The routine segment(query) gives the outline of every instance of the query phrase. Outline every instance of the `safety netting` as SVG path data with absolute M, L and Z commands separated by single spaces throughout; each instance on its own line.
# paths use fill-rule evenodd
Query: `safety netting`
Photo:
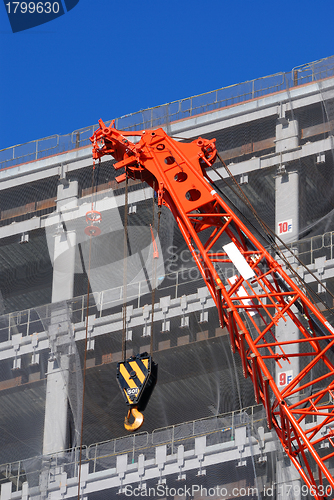
M 200 438 L 205 437 L 205 453 L 212 454 L 212 465 L 203 466 L 200 459 L 192 469 L 184 471 L 182 459 L 179 472 L 170 474 L 161 467 L 161 476 L 133 483 L 140 493 L 151 490 L 150 498 L 292 498 L 311 498 L 288 461 L 275 434 L 268 431 L 264 410 L 255 404 L 252 380 L 243 378 L 241 359 L 231 352 L 227 329 L 220 326 L 217 311 L 171 213 L 165 206 L 160 213 L 151 189 L 138 181 L 117 185 L 112 160 L 103 161 L 94 171 L 90 159 L 65 174 L 14 183 L 2 192 L 0 205 L 0 344 L 0 484 L 12 482 L 12 491 L 20 491 L 27 482 L 31 498 L 47 498 L 49 485 L 66 472 L 67 479 L 78 477 L 80 466 L 87 465 L 90 475 L 118 468 L 118 456 L 125 455 L 128 468 L 142 460 L 156 462 L 163 448 L 166 463 L 179 453 L 199 456 Z M 283 253 L 309 285 L 308 293 L 333 325 L 334 270 L 334 177 L 333 160 L 334 94 L 328 83 L 333 71 L 332 59 L 262 81 L 246 83 L 243 101 L 275 92 L 284 92 L 285 113 L 252 120 L 219 129 L 205 137 L 216 137 L 217 150 L 233 178 L 218 160 L 214 166 L 221 174 L 221 178 L 212 174 L 216 187 L 258 239 L 274 254 L 263 231 L 262 220 L 276 235 L 281 224 L 282 233 L 289 232 L 289 219 L 278 219 L 278 185 L 293 177 L 295 181 L 294 199 L 286 200 L 298 206 L 295 238 L 287 242 Z M 123 424 L 127 409 L 116 380 L 116 364 L 123 359 L 125 347 L 127 357 L 143 352 L 151 352 L 158 367 L 158 382 L 147 406 L 144 424 L 140 432 L 127 435 Z M 196 114 L 195 109 L 208 113 L 232 104 L 235 89 L 231 88 L 209 105 L 198 97 L 188 102 L 173 103 L 154 115 L 158 125 L 169 126 L 171 121 Z M 87 499 L 127 498 L 126 484 L 79 496 Z M 316 86 L 312 103 L 295 106 L 294 88 L 307 83 Z M 291 141 L 291 157 L 274 162 L 278 138 Z M 258 214 L 252 213 L 235 187 L 235 180 Z M 83 131 L 70 138 L 80 146 L 85 145 Z M 223 266 L 219 270 L 226 280 L 232 277 L 234 271 Z M 312 279 L 302 264 L 306 264 L 319 280 Z M 195 130 L 189 133 L 189 140 L 197 136 Z M 148 127 L 149 116 L 142 119 Z

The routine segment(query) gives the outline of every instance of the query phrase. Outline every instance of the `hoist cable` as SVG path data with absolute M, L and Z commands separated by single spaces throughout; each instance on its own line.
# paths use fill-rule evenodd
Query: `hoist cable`
M 153 242 L 154 235 L 153 233 L 155 225 L 155 203 L 154 199 L 155 193 L 155 178 L 153 181 L 153 185 L 152 208 L 152 287 L 151 298 L 152 310 L 151 321 L 150 344 L 150 354 L 152 357 L 153 351 L 153 337 L 154 319 L 154 315 L 155 293 L 155 264 Z
M 313 291 L 311 287 L 301 278 L 288 261 L 285 255 L 281 251 L 274 238 L 277 238 L 281 243 L 298 261 L 325 289 L 331 295 L 331 293 L 297 256 L 292 251 L 270 228 L 258 215 L 243 191 L 242 190 L 231 173 L 229 175 L 237 184 L 239 189 L 242 193 L 242 197 L 233 189 L 215 168 L 212 168 L 237 197 L 250 208 L 253 214 L 261 225 L 265 232 L 265 234 L 260 233 L 258 229 L 250 221 L 244 213 L 242 215 L 261 237 L 265 237 L 267 242 L 275 253 L 280 256 L 280 257 L 298 281 L 299 281 L 300 285 L 305 287 L 309 293 L 310 297 L 316 295 L 318 299 L 331 314 L 333 314 L 333 312 L 317 293 Z M 224 196 L 220 189 L 213 183 L 213 184 L 220 192 Z M 232 201 L 229 198 L 229 202 L 236 208 Z M 244 200 L 248 200 L 248 203 Z
M 217 151 L 218 157 L 232 181 L 234 182 L 241 194 L 241 196 L 231 187 L 217 169 L 212 164 L 211 167 L 235 195 L 250 209 L 265 233 L 261 234 L 257 228 L 251 223 L 245 214 L 241 214 L 262 238 L 263 236 L 267 242 L 275 253 L 280 256 L 282 260 L 302 286 L 307 290 L 311 298 L 315 296 L 320 301 L 327 311 L 334 315 L 333 311 L 319 295 L 319 293 L 313 291 L 311 287 L 306 283 L 304 279 L 299 276 L 279 247 L 277 241 L 281 244 L 316 281 L 323 289 L 326 292 L 334 299 L 334 295 L 326 286 L 301 260 L 269 226 L 260 218 L 250 201 L 221 157 Z M 224 197 L 228 198 L 215 184 L 211 179 L 210 181 L 213 185 Z M 193 139 L 184 138 L 173 136 L 174 139 L 178 139 L 184 141 L 190 141 Z M 241 213 L 230 199 L 228 199 L 234 208 Z
M 152 306 L 151 326 L 150 345 L 150 354 L 152 357 L 153 351 L 153 339 L 154 317 L 154 310 L 155 298 L 157 283 L 156 275 L 157 273 L 157 265 L 156 258 L 154 254 L 154 234 L 153 234 L 155 223 L 155 179 L 153 182 L 153 187 L 152 210 L 153 211 L 152 218 L 152 300 L 151 298 Z M 161 208 L 159 205 L 158 210 L 157 236 L 158 239 L 160 227 L 161 212 Z
M 124 214 L 124 243 L 123 266 L 123 300 L 122 317 L 123 321 L 122 340 L 122 357 L 125 363 L 126 359 L 127 325 L 127 277 L 127 265 L 128 243 L 128 174 L 125 170 L 125 191 Z
M 281 251 L 279 247 L 276 242 L 277 239 L 285 249 L 297 260 L 299 264 L 303 266 L 306 271 L 323 287 L 325 291 L 329 293 L 334 300 L 334 295 L 327 288 L 318 278 L 299 258 L 286 244 L 260 217 L 257 213 L 255 209 L 246 195 L 225 163 L 218 154 L 219 158 L 227 172 L 230 177 L 236 185 L 238 189 L 242 194 L 244 202 L 248 206 L 259 223 L 267 235 L 271 243 L 270 243 L 273 250 L 280 255 L 281 258 L 285 263 L 290 270 L 310 292 L 316 296 L 326 308 L 326 309 L 332 313 L 331 309 L 330 309 L 317 293 L 313 291 L 305 281 L 301 278 L 288 261 L 285 255 Z
M 90 276 L 91 264 L 92 242 L 92 235 L 90 235 L 89 240 L 89 255 L 87 271 L 87 295 L 86 314 L 85 337 L 84 355 L 83 370 L 83 380 L 82 399 L 81 422 L 80 438 L 79 457 L 78 480 L 78 494 L 77 499 L 80 500 L 80 488 L 81 476 L 82 454 L 83 436 L 84 414 L 85 391 L 86 385 L 86 375 L 87 361 L 88 339 L 89 308 L 90 296 Z M 92 177 L 92 209 L 93 211 L 94 197 L 95 171 L 95 162 L 93 162 Z M 98 166 L 98 170 L 99 172 L 100 160 Z M 97 192 L 97 182 L 96 184 L 96 194 Z
M 217 155 L 229 176 L 236 186 L 241 195 L 238 194 L 227 182 L 217 169 L 211 165 L 212 169 L 216 172 L 220 179 L 224 181 L 231 191 L 249 208 L 264 231 L 266 237 L 265 239 L 276 254 L 278 254 L 288 268 L 295 277 L 308 291 L 311 297 L 316 296 L 319 301 L 323 304 L 327 311 L 333 314 L 333 312 L 317 293 L 307 284 L 303 278 L 302 279 L 288 261 L 287 257 L 284 255 L 276 242 L 277 239 L 281 244 L 304 268 L 334 299 L 334 295 L 327 288 L 317 277 L 299 258 L 285 243 L 261 218 L 257 213 L 255 209 L 246 195 L 227 166 L 218 153 Z M 243 213 L 243 215 L 249 224 L 250 223 L 260 236 L 264 236 L 249 220 Z M 219 188 L 213 183 L 214 186 L 223 194 Z

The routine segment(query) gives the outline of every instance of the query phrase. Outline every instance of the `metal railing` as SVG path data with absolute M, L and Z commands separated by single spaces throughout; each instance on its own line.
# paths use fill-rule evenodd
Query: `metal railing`
M 11 491 L 20 491 L 24 482 L 28 482 L 29 488 L 38 487 L 40 482 L 40 477 L 41 472 L 47 472 L 49 477 L 49 482 L 54 481 L 56 476 L 62 471 L 66 471 L 68 477 L 77 477 L 80 458 L 80 447 L 76 447 L 67 450 L 47 455 L 42 455 L 34 457 L 0 465 L 0 490 L 2 483 L 12 482 L 14 486 Z M 84 463 L 87 453 L 87 446 L 82 446 L 82 463 Z
M 82 448 L 81 463 L 89 463 L 90 474 L 103 469 L 115 467 L 117 456 L 126 453 L 130 453 L 130 459 L 133 464 L 140 454 L 144 454 L 146 458 L 153 457 L 157 446 L 167 445 L 169 455 L 176 453 L 179 444 L 193 450 L 195 446 L 195 438 L 201 436 L 207 436 L 207 445 L 234 441 L 236 428 L 247 425 L 251 435 L 256 435 L 259 426 L 266 427 L 266 419 L 264 411 L 261 405 L 256 405 L 239 410 L 169 426 L 155 430 L 151 433 L 143 432 L 92 444 Z M 54 478 L 63 471 L 67 471 L 67 477 L 77 477 L 80 453 L 80 447 L 56 453 L 0 465 L 0 483 L 11 481 L 14 485 L 16 491 L 22 490 L 22 482 L 27 481 L 30 487 L 39 485 L 38 477 L 41 472 L 47 470 L 50 479 Z
M 334 76 L 334 55 L 326 58 L 297 67 L 288 72 L 282 72 L 229 86 L 205 93 L 175 101 L 129 114 L 115 119 L 115 127 L 121 130 L 136 130 L 149 129 L 168 125 L 169 123 L 212 111 L 246 101 L 259 98 L 272 93 L 285 90 L 296 86 Z M 55 135 L 0 150 L 0 169 L 36 160 L 59 153 L 90 145 L 89 138 L 99 126 L 95 124 L 64 135 Z M 105 122 L 109 125 L 110 121 Z
M 48 304 L 35 308 L 13 312 L 0 316 L 0 342 L 5 342 L 12 339 L 13 335 L 19 334 L 24 337 L 45 331 L 50 322 L 51 314 L 56 306 L 55 304 Z M 123 285 L 114 288 L 90 294 L 88 308 L 87 304 L 87 295 L 79 296 L 67 301 L 68 310 L 71 311 L 71 321 L 76 324 L 85 321 L 86 315 L 94 315 L 99 318 L 108 313 L 111 309 L 123 305 Z M 315 263 L 315 258 L 324 257 L 328 260 L 334 259 L 334 231 L 288 244 L 297 254 L 304 264 L 311 265 Z M 166 295 L 170 295 L 172 299 L 181 297 L 190 284 L 194 288 L 203 286 L 202 278 L 196 265 L 187 269 L 183 269 L 164 275 L 163 280 L 158 290 Z M 127 286 L 127 302 L 133 302 L 135 308 L 139 308 L 143 305 L 141 301 L 149 292 L 146 279 Z
M 130 453 L 130 458 L 133 463 L 137 459 L 139 454 L 145 454 L 146 458 L 154 456 L 155 448 L 167 444 L 168 454 L 172 454 L 176 453 L 178 445 L 183 445 L 189 449 L 195 449 L 195 437 L 207 436 L 207 444 L 217 444 L 235 440 L 235 428 L 248 425 L 251 434 L 256 434 L 257 428 L 261 425 L 266 426 L 266 418 L 262 405 L 256 405 L 239 410 L 169 426 L 162 428 L 156 429 L 151 433 L 143 432 L 136 434 L 94 444 L 87 447 L 86 459 L 90 464 L 91 471 L 96 472 L 101 467 L 111 467 L 116 465 L 116 458 L 119 453 Z
M 59 306 L 51 303 L 41 306 L 25 310 L 13 312 L 0 316 L 0 342 L 5 342 L 12 339 L 13 335 L 20 335 L 24 337 L 45 331 L 50 323 L 52 312 Z M 87 305 L 88 296 L 86 294 L 66 301 L 67 306 L 73 323 L 80 323 L 85 321 L 87 315 L 92 316 L 101 317 L 113 308 L 123 304 L 123 286 L 119 286 L 114 288 L 90 294 L 88 308 Z M 186 270 L 184 269 L 167 274 L 160 279 L 164 279 L 164 285 L 158 290 L 162 290 L 167 294 L 171 292 L 172 298 L 178 298 L 181 294 L 179 293 L 180 287 L 187 287 L 190 283 L 194 286 L 198 280 L 198 287 L 202 286 L 202 278 L 196 265 Z M 141 303 L 141 299 L 149 293 L 149 289 L 146 280 L 144 280 L 127 285 L 127 302 L 134 302 L 135 307 L 139 308 Z
M 89 472 L 94 473 L 100 470 L 115 468 L 117 463 L 117 456 L 127 453 L 131 462 L 135 463 L 139 455 L 144 454 L 146 459 L 155 457 L 155 449 L 166 444 L 168 456 L 177 453 L 177 447 L 182 445 L 187 449 L 195 449 L 195 438 L 206 435 L 206 444 L 210 446 L 234 441 L 237 428 L 246 426 L 248 430 L 248 437 L 253 436 L 257 439 L 259 438 L 259 427 L 267 427 L 265 411 L 262 405 L 254 405 L 238 410 L 155 429 L 152 433 L 146 431 L 92 444 L 82 446 L 81 464 L 89 463 Z M 39 474 L 43 471 L 47 471 L 50 479 L 54 480 L 61 473 L 66 471 L 68 478 L 78 477 L 78 469 L 80 458 L 80 446 L 71 449 L 47 455 L 43 455 L 0 465 L 0 483 L 11 481 L 14 485 L 16 491 L 22 490 L 22 483 L 27 480 L 29 487 L 39 486 Z M 317 421 L 314 415 L 313 424 Z
M 295 253 L 297 250 L 297 255 L 305 265 L 310 265 L 315 263 L 315 259 L 320 257 L 324 257 L 328 260 L 332 260 L 334 256 L 334 231 L 330 231 L 323 234 L 304 239 L 288 244 L 288 245 Z

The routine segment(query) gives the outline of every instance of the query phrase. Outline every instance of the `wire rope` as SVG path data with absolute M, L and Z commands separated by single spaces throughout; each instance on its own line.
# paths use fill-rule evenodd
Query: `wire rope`
M 151 300 L 152 304 L 151 329 L 150 340 L 150 355 L 153 355 L 153 340 L 154 318 L 154 309 L 156 289 L 156 282 L 157 266 L 156 259 L 154 253 L 153 239 L 154 237 L 153 232 L 155 224 L 155 181 L 154 179 L 153 184 L 152 213 L 153 211 L 152 218 L 152 296 Z M 160 224 L 161 213 L 161 209 L 162 208 L 158 207 L 158 219 L 157 232 L 157 236 L 159 236 Z
M 264 231 L 264 234 L 259 233 L 259 231 L 251 222 L 245 214 L 242 214 L 248 222 L 257 232 L 260 236 L 264 237 L 270 246 L 283 261 L 287 267 L 303 287 L 308 290 L 310 297 L 316 296 L 326 309 L 329 312 L 333 315 L 334 313 L 322 299 L 317 292 L 313 291 L 303 278 L 299 275 L 291 265 L 286 257 L 276 242 L 277 239 L 280 243 L 298 262 L 323 288 L 334 300 L 334 295 L 304 263 L 300 259 L 286 244 L 261 218 L 258 214 L 248 198 L 238 183 L 230 170 L 217 152 L 218 157 L 232 181 L 237 186 L 237 191 L 231 187 L 217 169 L 212 165 L 211 167 L 219 177 L 231 190 L 250 210 Z M 210 182 L 214 185 L 224 197 L 226 197 L 215 183 L 210 178 Z M 228 201 L 235 206 L 231 200 Z M 240 195 L 236 192 L 239 191 Z
M 122 357 L 125 363 L 126 359 L 126 354 L 127 346 L 126 348 L 127 338 L 127 276 L 127 265 L 128 243 L 128 174 L 126 170 L 125 175 L 125 191 L 124 214 L 124 241 L 123 264 L 123 299 L 122 318 L 123 322 L 122 337 Z
M 86 314 L 85 337 L 84 353 L 83 374 L 82 406 L 81 415 L 80 443 L 79 452 L 78 480 L 78 492 L 77 499 L 80 500 L 81 467 L 82 463 L 82 453 L 83 437 L 84 415 L 85 392 L 86 386 L 86 375 L 87 361 L 88 333 L 89 313 L 90 291 L 90 278 L 91 264 L 92 242 L 93 234 L 90 234 L 89 241 L 89 255 L 87 271 L 87 295 Z M 93 162 L 92 179 L 92 211 L 94 206 L 94 195 L 95 173 L 95 161 Z M 96 183 L 95 196 L 97 193 L 97 181 Z M 98 165 L 100 166 L 100 160 Z M 99 166 L 97 170 L 99 171 Z

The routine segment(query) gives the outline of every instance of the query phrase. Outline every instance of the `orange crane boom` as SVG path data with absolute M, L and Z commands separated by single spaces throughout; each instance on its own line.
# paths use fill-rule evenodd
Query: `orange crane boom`
M 323 499 L 327 488 L 334 489 L 334 481 L 331 471 L 331 460 L 334 456 L 334 329 L 314 304 L 236 215 L 212 185 L 207 171 L 216 159 L 215 140 L 198 139 L 188 143 L 177 142 L 160 129 L 144 132 L 122 132 L 115 129 L 112 124 L 108 127 L 100 120 L 100 127 L 92 137 L 94 160 L 110 154 L 116 159 L 115 170 L 125 168 L 126 172 L 116 179 L 121 183 L 126 177 L 147 182 L 156 192 L 158 204 L 167 206 L 171 211 L 217 307 L 221 326 L 228 329 L 232 351 L 240 353 L 244 377 L 251 377 L 256 401 L 264 404 L 269 429 L 274 428 L 287 454 L 316 499 Z M 281 367 L 281 361 L 289 362 L 296 357 L 300 358 L 301 369 L 287 385 L 280 389 L 275 380 L 275 366 Z M 274 332 L 278 322 L 292 321 L 300 335 L 290 340 L 280 341 Z M 226 266 L 233 267 L 236 275 L 227 279 L 222 270 Z M 135 143 L 129 140 L 129 136 L 139 136 L 139 142 Z

